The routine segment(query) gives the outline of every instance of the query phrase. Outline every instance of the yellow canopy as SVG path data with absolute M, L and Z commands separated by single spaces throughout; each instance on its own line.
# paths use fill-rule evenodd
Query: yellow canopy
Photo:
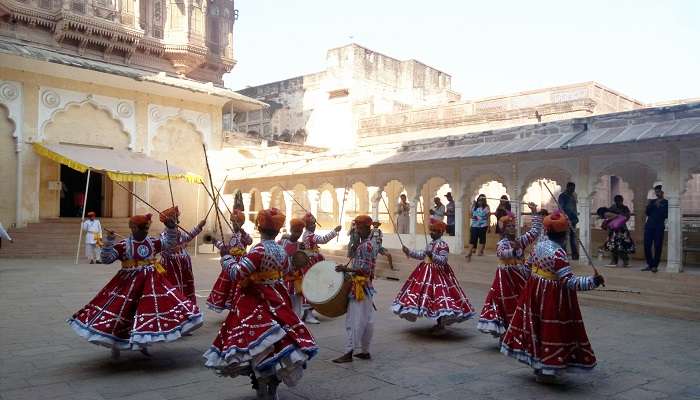
M 104 173 L 111 179 L 115 181 L 144 181 L 149 178 L 167 179 L 166 167 L 164 163 L 149 157 L 141 153 L 137 153 L 126 150 L 119 150 L 68 144 L 33 143 L 34 150 L 40 155 L 67 166 L 81 172 L 91 170 Z M 190 183 L 203 183 L 203 178 L 196 174 L 188 172 L 169 163 L 170 179 L 183 179 Z

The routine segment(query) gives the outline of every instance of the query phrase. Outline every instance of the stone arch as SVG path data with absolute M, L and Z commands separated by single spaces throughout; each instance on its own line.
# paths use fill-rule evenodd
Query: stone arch
M 534 169 L 527 174 L 521 183 L 520 189 L 521 201 L 527 190 L 533 183 L 538 181 L 541 179 L 547 179 L 556 182 L 564 187 L 568 181 L 573 181 L 574 174 L 570 171 L 557 165 L 543 165 Z
M 164 119 L 163 121 L 156 125 L 153 134 L 153 138 L 151 138 L 151 143 L 149 143 L 149 149 L 152 149 L 154 145 L 153 140 L 162 127 L 174 121 L 179 121 L 187 125 L 195 132 L 199 135 L 200 139 L 200 143 L 204 143 L 207 150 L 210 150 L 209 145 L 207 138 L 206 132 L 199 128 L 197 124 L 190 119 L 186 118 L 181 115 L 174 115 Z
M 169 164 L 206 177 L 207 173 L 205 164 L 201 138 L 192 125 L 181 119 L 171 119 L 159 126 L 151 139 L 150 156 L 161 161 L 167 160 Z M 181 221 L 186 225 L 196 224 L 194 209 L 196 205 L 196 197 L 192 196 L 194 185 L 181 180 L 172 180 L 172 187 L 175 203 L 179 206 L 181 214 Z M 170 206 L 170 199 L 168 181 L 150 180 L 149 184 L 150 198 L 156 207 L 166 208 Z M 207 193 L 200 197 L 201 202 L 206 203 Z M 230 209 L 232 205 L 227 201 L 227 205 Z M 221 210 L 226 212 L 222 204 Z M 207 188 L 211 187 L 207 181 Z
M 279 186 L 272 186 L 269 191 L 270 195 L 270 199 L 269 208 L 276 208 L 280 210 L 284 213 L 286 212 L 287 203 L 284 194 L 284 190 Z M 291 218 L 291 216 L 288 217 Z
M 467 207 L 478 193 L 479 189 L 485 184 L 491 182 L 497 182 L 504 186 L 507 190 L 509 187 L 509 180 L 508 180 L 500 174 L 494 171 L 482 170 L 471 175 L 464 181 L 461 200 Z M 512 195 L 509 192 L 509 199 Z
M 370 206 L 368 186 L 363 180 L 358 180 L 348 186 L 348 193 L 344 211 L 344 215 L 351 217 L 343 219 L 349 221 L 361 214 L 370 214 Z
M 379 220 L 383 223 L 382 228 L 386 233 L 396 233 L 394 224 L 397 224 L 397 217 L 396 213 L 401 194 L 406 194 L 408 199 L 408 194 L 405 186 L 399 179 L 392 179 L 380 186 L 380 193 L 383 199 L 380 199 L 378 205 L 378 212 Z
M 611 175 L 620 177 L 625 181 L 631 184 L 636 183 L 643 184 L 647 184 L 648 188 L 652 187 L 654 182 L 660 179 L 653 167 L 645 163 L 638 161 L 613 161 L 599 169 L 591 181 L 591 186 L 588 191 L 589 195 L 593 197 L 602 177 Z
M 335 188 L 332 184 L 325 182 L 318 187 L 318 191 L 319 201 L 317 217 L 319 222 L 322 226 L 331 226 L 338 223 L 339 205 L 336 195 Z
M 307 189 L 305 185 L 298 183 L 291 188 L 291 192 L 289 194 L 293 195 L 296 201 L 292 200 L 291 207 L 292 212 L 290 218 L 300 218 L 304 216 L 307 211 L 312 212 L 311 208 Z
M 131 149 L 134 139 L 133 135 L 127 130 L 123 123 L 110 109 L 90 100 L 67 103 L 64 107 L 53 112 L 50 118 L 43 123 L 40 129 L 40 137 L 42 141 L 58 143 L 63 142 L 86 144 L 100 146 L 107 146 L 117 149 Z
M 15 146 L 17 139 L 14 135 L 16 124 L 11 118 L 9 110 L 4 104 L 0 104 L 0 149 L 2 149 L 3 155 L 0 159 L 0 182 L 3 182 L 3 189 L 0 195 L 0 221 L 4 222 L 8 228 L 14 223 L 21 222 L 16 220 L 16 199 L 17 181 L 16 177 L 17 159 L 17 153 L 15 150 Z
M 432 175 L 427 175 L 423 177 L 417 181 L 416 190 L 416 196 L 420 197 L 425 185 L 432 180 L 437 179 L 442 179 L 444 182 L 449 184 L 449 180 L 447 177 L 440 174 L 430 174 Z
M 254 187 L 249 190 L 248 193 L 250 197 L 248 204 L 245 204 L 248 217 L 247 220 L 254 224 L 257 212 L 263 209 L 262 197 L 262 193 L 259 189 Z

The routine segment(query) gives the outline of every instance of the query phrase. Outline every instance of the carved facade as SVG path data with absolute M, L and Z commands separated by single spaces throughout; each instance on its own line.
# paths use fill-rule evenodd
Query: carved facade
M 232 0 L 7 0 L 1 0 L 0 5 L 0 34 L 18 39 L 53 47 L 60 47 L 63 51 L 78 55 L 155 71 L 164 71 L 201 81 L 209 81 L 222 85 L 222 75 L 232 69 L 236 62 L 233 53 L 233 26 L 238 14 Z

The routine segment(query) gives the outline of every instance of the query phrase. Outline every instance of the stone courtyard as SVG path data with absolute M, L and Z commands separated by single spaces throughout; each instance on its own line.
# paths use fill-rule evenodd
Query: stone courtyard
M 495 340 L 478 332 L 474 319 L 450 328 L 444 336 L 434 336 L 429 333 L 430 323 L 424 320 L 413 324 L 394 317 L 387 309 L 401 282 L 380 279 L 375 282 L 379 293 L 375 301 L 378 308 L 372 360 L 340 365 L 328 361 L 342 354 L 344 338 L 344 319 L 323 320 L 321 325 L 310 325 L 320 347 L 320 354 L 311 361 L 299 386 L 293 388 L 281 387 L 281 399 L 528 399 L 700 399 L 700 347 L 697 343 L 700 322 L 646 315 L 632 311 L 620 311 L 586 305 L 582 309 L 590 340 L 600 363 L 591 373 L 569 375 L 563 385 L 545 386 L 536 383 L 529 368 L 500 354 Z M 73 333 L 64 320 L 90 299 L 115 272 L 116 266 L 75 265 L 69 260 L 31 260 L 1 259 L 0 265 L 0 399 L 131 399 L 252 399 L 254 395 L 247 378 L 220 378 L 204 367 L 202 355 L 212 341 L 224 316 L 205 310 L 205 325 L 192 335 L 169 345 L 153 348 L 151 359 L 136 353 L 124 353 L 119 361 L 112 361 L 108 350 L 90 344 Z M 220 269 L 215 259 L 201 254 L 194 262 L 201 307 Z M 475 308 L 480 309 L 485 293 L 484 285 L 462 280 L 463 285 Z M 489 257 L 477 260 L 474 264 L 493 262 Z

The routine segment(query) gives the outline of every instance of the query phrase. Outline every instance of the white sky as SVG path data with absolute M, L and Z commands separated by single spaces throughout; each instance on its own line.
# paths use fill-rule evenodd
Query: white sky
M 354 42 L 383 54 L 400 59 L 415 59 L 452 75 L 452 86 L 465 100 L 545 87 L 593 80 L 643 102 L 654 102 L 681 98 L 700 97 L 700 1 L 584 0 L 577 1 L 467 0 L 440 0 L 426 1 L 404 0 L 237 0 L 235 4 L 241 15 L 234 28 L 234 50 L 238 65 L 225 78 L 225 85 L 235 90 L 324 70 L 326 50 Z

